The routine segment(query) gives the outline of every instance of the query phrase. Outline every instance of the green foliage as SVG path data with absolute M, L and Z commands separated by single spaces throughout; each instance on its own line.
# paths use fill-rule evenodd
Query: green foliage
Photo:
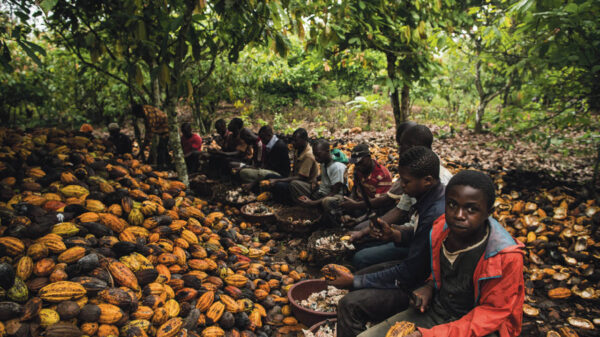
M 355 97 L 352 101 L 346 103 L 350 111 L 355 113 L 359 119 L 361 117 L 366 124 L 366 130 L 371 130 L 371 125 L 376 112 L 384 103 L 381 98 L 378 94 L 374 94 L 370 95 L 364 96 L 359 96 Z

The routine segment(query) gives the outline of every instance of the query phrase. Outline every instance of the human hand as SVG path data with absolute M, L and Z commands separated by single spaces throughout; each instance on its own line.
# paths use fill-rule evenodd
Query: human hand
M 420 331 L 419 330 L 415 330 L 415 331 L 405 336 L 408 337 L 422 337 L 422 335 Z
M 340 202 L 339 206 L 344 209 L 350 209 L 357 208 L 359 204 L 360 203 L 348 197 L 344 197 L 344 201 Z
M 432 299 L 434 290 L 432 284 L 427 284 L 413 291 L 410 296 L 410 304 L 417 310 L 423 313 L 427 310 Z
M 242 187 L 244 191 L 248 192 L 252 189 L 253 185 L 252 183 L 248 183 L 246 184 L 242 184 Z
M 342 289 L 346 288 L 350 288 L 353 284 L 354 277 L 352 273 L 346 271 L 336 270 L 336 275 L 335 279 L 326 281 L 328 285 L 331 285 L 337 288 L 341 288 Z
M 380 218 L 375 219 L 379 225 L 380 226 L 375 226 L 375 225 L 372 221 L 369 226 L 370 230 L 370 234 L 373 238 L 384 241 L 390 241 L 392 238 L 394 233 L 390 225 L 385 221 Z
M 350 237 L 348 241 L 350 243 L 354 242 L 357 240 L 358 240 L 364 236 L 364 233 L 360 231 L 352 231 L 348 233 Z
M 311 191 L 312 191 L 316 190 L 318 186 L 318 182 L 315 181 L 311 183 Z

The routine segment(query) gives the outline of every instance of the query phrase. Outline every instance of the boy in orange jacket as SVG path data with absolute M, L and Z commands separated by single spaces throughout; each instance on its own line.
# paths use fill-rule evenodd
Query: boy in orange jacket
M 478 336 L 490 336 L 511 337 L 520 335 L 522 324 L 522 310 L 524 299 L 523 259 L 522 244 L 515 240 L 497 221 L 490 217 L 495 199 L 495 190 L 491 179 L 485 174 L 475 171 L 462 171 L 453 177 L 446 187 L 445 212 L 433 225 L 430 238 L 432 273 L 425 285 L 413 291 L 411 301 L 413 307 L 394 316 L 362 333 L 359 337 L 385 336 L 390 327 L 396 322 L 404 321 L 413 322 L 419 329 L 407 336 L 416 337 L 451 336 L 455 337 Z

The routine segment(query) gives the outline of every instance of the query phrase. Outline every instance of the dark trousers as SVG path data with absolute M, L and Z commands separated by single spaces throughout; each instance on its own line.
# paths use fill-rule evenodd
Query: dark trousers
M 273 195 L 273 200 L 275 200 L 282 204 L 290 205 L 294 203 L 293 202 L 290 196 L 290 183 L 288 182 L 277 182 L 271 187 L 271 191 Z
M 376 324 L 395 314 L 408 308 L 409 302 L 409 293 L 403 289 L 398 288 L 396 289 L 364 289 L 352 290 L 345 296 L 341 300 L 338 304 L 337 313 L 337 337 L 354 337 L 365 330 L 365 324 L 369 322 Z M 399 260 L 380 264 L 359 271 L 355 274 L 366 274 L 376 272 L 387 268 L 399 263 Z
M 200 152 L 196 151 L 194 151 L 188 155 L 185 159 L 186 164 L 188 172 L 188 174 L 194 173 L 198 171 L 200 162 Z
M 159 169 L 166 169 L 169 165 L 169 138 L 168 134 L 164 134 L 166 135 L 161 135 L 159 136 L 159 140 L 157 148 L 157 165 Z

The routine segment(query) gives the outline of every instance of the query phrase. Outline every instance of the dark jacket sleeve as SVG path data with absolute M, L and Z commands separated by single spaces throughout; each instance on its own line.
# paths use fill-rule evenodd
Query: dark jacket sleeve
M 394 266 L 375 273 L 354 276 L 354 281 L 353 285 L 355 289 L 367 288 L 388 289 L 398 288 L 400 286 L 410 288 L 422 282 L 429 274 L 431 270 L 430 261 L 429 233 L 431 229 L 431 224 L 418 229 L 409 248 L 408 256 L 400 263 Z
M 415 231 L 410 243 L 408 256 L 399 264 L 384 270 L 375 273 L 360 275 L 355 275 L 353 287 L 357 289 L 364 288 L 370 288 L 387 289 L 400 287 L 411 288 L 420 284 L 428 277 L 431 272 L 430 249 L 430 233 L 433 223 L 440 215 L 444 213 L 444 198 L 439 198 L 432 201 L 419 215 L 419 219 L 416 232 Z

